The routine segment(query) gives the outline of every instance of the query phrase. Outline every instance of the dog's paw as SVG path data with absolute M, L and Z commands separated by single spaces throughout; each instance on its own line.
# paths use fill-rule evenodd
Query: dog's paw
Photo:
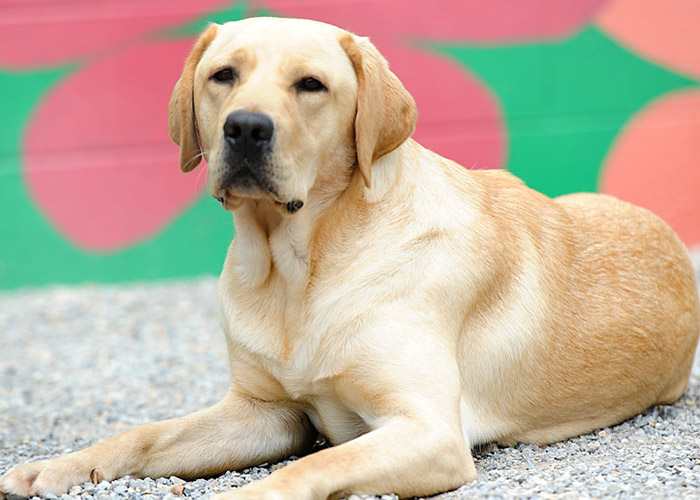
M 81 472 L 79 467 L 66 457 L 44 460 L 14 467 L 0 478 L 0 494 L 10 500 L 14 497 L 23 497 L 44 496 L 48 494 L 60 495 L 67 492 L 71 486 L 90 480 L 91 471 L 86 474 Z

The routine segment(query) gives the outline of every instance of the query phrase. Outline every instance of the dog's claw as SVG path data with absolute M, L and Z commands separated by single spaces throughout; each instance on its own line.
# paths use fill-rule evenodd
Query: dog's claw
M 90 480 L 94 485 L 98 485 L 100 481 L 100 474 L 98 470 L 99 469 L 93 469 L 90 474 Z

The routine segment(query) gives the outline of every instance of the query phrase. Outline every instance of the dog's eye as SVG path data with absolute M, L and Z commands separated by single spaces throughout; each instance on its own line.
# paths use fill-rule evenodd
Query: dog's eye
M 300 80 L 296 85 L 297 89 L 301 91 L 312 92 L 317 92 L 327 90 L 325 86 L 318 80 L 312 77 L 305 77 Z
M 224 83 L 228 84 L 233 83 L 236 77 L 236 73 L 232 69 L 228 68 L 219 71 L 212 75 L 211 79 L 219 83 Z

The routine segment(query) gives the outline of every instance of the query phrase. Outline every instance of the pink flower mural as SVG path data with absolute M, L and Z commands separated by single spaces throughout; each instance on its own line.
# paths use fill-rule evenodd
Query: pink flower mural
M 620 134 L 606 160 L 601 182 L 602 191 L 650 209 L 669 223 L 684 241 L 690 244 L 700 243 L 700 170 L 699 166 L 700 152 L 700 91 L 691 90 L 672 93 L 656 100 L 637 113 Z
M 688 245 L 700 245 L 700 167 L 700 89 L 673 92 L 654 100 L 636 114 L 621 131 L 605 161 L 601 178 L 601 190 L 650 209 L 667 221 Z M 614 0 L 598 14 L 597 22 L 601 28 L 624 45 L 645 57 L 678 71 L 696 78 L 700 77 L 700 32 L 697 28 L 700 17 L 700 3 L 692 0 L 672 0 L 664 3 L 651 0 Z
M 8 44 L 1 44 L 0 63 L 19 66 L 80 61 L 78 69 L 49 92 L 32 118 L 25 136 L 24 170 L 27 186 L 39 207 L 61 233 L 79 247 L 92 251 L 111 251 L 127 247 L 154 235 L 182 212 L 202 191 L 192 181 L 179 174 L 177 167 L 178 150 L 169 141 L 166 116 L 169 95 L 191 45 L 191 41 L 153 42 L 148 39 L 158 29 L 180 24 L 227 1 L 211 0 L 201 2 L 149 0 L 137 2 L 117 2 L 99 3 L 84 1 L 66 19 L 65 10 L 47 2 L 31 12 L 49 25 L 49 31 L 39 21 L 34 32 L 22 32 L 24 38 L 35 36 L 39 43 L 23 44 L 20 50 L 7 50 Z M 1 38 L 14 36 L 11 25 Z M 84 23 L 85 15 L 92 20 Z
M 135 243 L 152 235 L 185 209 L 201 192 L 191 178 L 180 173 L 178 167 L 178 150 L 169 140 L 166 110 L 173 83 L 191 46 L 190 40 L 139 45 L 99 60 L 74 73 L 51 90 L 31 120 L 25 139 L 25 173 L 27 185 L 40 208 L 62 233 L 80 247 L 95 251 L 115 250 Z
M 595 21 L 598 26 L 621 44 L 642 55 L 665 66 L 694 77 L 700 77 L 700 59 L 698 23 L 700 19 L 700 3 L 695 0 L 668 0 L 661 2 L 654 0 L 610 0 L 596 16 Z
M 258 0 L 70 0 L 66 3 L 38 0 L 27 6 L 20 1 L 0 8 L 0 77 L 19 87 L 18 100 L 26 99 L 25 111 L 17 111 L 16 128 L 0 138 L 10 137 L 6 151 L 17 149 L 17 169 L 27 201 L 40 215 L 47 241 L 60 234 L 62 258 L 81 263 L 89 258 L 99 271 L 99 260 L 128 254 L 121 265 L 138 262 L 183 235 L 167 234 L 171 227 L 184 232 L 201 214 L 206 176 L 205 166 L 186 176 L 178 171 L 178 150 L 169 140 L 166 105 L 197 31 L 208 21 L 221 22 L 258 14 L 309 18 L 336 24 L 371 38 L 416 99 L 419 111 L 416 140 L 471 169 L 511 168 L 529 182 L 556 176 L 561 180 L 537 186 L 550 194 L 596 188 L 650 208 L 666 219 L 689 245 L 700 244 L 700 227 L 694 215 L 700 208 L 700 180 L 697 167 L 700 107 L 698 39 L 699 6 L 693 0 L 534 0 L 526 3 L 519 0 Z M 39 91 L 22 98 L 19 74 L 37 81 L 42 71 L 57 75 Z M 584 56 L 586 73 L 596 75 L 580 85 L 559 76 Z M 642 84 L 630 100 L 621 84 L 631 70 Z M 611 84 L 621 98 L 598 99 Z M 0 282 L 5 259 L 0 248 Z M 570 151 L 595 152 L 587 157 Z M 98 271 L 85 271 L 82 280 Z M 24 256 L 19 246 L 13 256 Z M 621 66 L 622 74 L 609 74 Z
M 3 14 L 0 18 L 0 65 L 12 68 L 24 68 L 58 64 L 88 58 L 103 57 L 111 52 L 118 51 L 129 45 L 143 43 L 145 37 L 156 29 L 181 24 L 213 8 L 230 2 L 226 0 L 132 0 L 111 1 L 107 0 L 73 0 L 69 2 L 56 2 L 52 0 L 36 0 L 31 2 L 17 2 L 7 6 L 0 6 Z
M 149 34 L 166 26 L 174 26 L 226 2 L 216 1 L 199 2 L 148 0 L 133 11 L 131 2 L 112 2 L 108 10 L 99 10 L 98 21 L 77 27 L 69 19 L 55 23 L 61 11 L 47 2 L 35 14 L 51 23 L 52 29 L 40 37 L 41 43 L 25 45 L 23 51 L 0 53 L 0 60 L 13 65 L 62 62 L 83 58 L 79 69 L 50 91 L 33 117 L 25 137 L 25 172 L 27 185 L 38 206 L 62 234 L 79 247 L 93 251 L 113 251 L 130 246 L 155 235 L 200 195 L 205 181 L 182 176 L 177 170 L 177 150 L 169 143 L 165 113 L 169 95 L 192 40 L 168 42 L 149 41 Z M 427 146 L 471 168 L 503 168 L 506 151 L 501 109 L 489 89 L 464 67 L 419 47 L 421 38 L 496 41 L 563 36 L 590 17 L 603 1 L 570 2 L 545 16 L 515 0 L 488 3 L 432 1 L 389 1 L 349 3 L 269 0 L 254 5 L 280 15 L 308 17 L 342 25 L 372 38 L 417 100 L 420 116 L 416 138 Z M 80 9 L 94 9 L 94 2 L 80 2 Z M 168 12 L 166 16 L 143 15 L 149 12 Z

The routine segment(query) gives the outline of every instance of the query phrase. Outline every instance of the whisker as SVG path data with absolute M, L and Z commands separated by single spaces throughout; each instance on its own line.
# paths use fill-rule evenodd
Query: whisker
M 193 161 L 197 159 L 198 158 L 203 157 L 210 151 L 203 151 L 199 153 L 191 158 L 187 163 L 188 164 Z
M 196 192 L 199 185 L 201 175 L 204 173 L 205 177 L 205 185 L 208 186 L 209 182 L 209 178 L 208 174 L 209 172 L 208 168 L 203 168 L 198 171 L 197 177 L 195 181 L 195 190 Z M 209 153 L 209 151 L 205 151 L 207 152 L 202 152 L 197 156 L 204 156 L 204 155 Z
M 208 169 L 200 169 L 195 180 L 194 186 L 194 190 L 195 194 L 197 193 L 200 179 L 202 172 L 206 172 L 205 176 L 206 175 L 208 174 Z M 199 158 L 202 158 L 210 152 L 208 151 L 202 151 L 188 160 L 187 164 Z M 207 180 L 207 186 L 208 184 L 208 178 Z

